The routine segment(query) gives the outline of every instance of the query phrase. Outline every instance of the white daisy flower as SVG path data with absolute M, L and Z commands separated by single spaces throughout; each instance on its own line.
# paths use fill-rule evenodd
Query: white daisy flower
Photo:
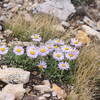
M 54 50 L 54 46 L 49 44 L 50 45 L 46 45 L 47 49 L 48 47 L 49 52 L 52 52 Z
M 13 50 L 13 52 L 17 55 L 23 55 L 24 54 L 24 50 L 23 47 L 19 46 L 15 46 Z
M 33 41 L 40 42 L 42 39 L 40 35 L 39 34 L 35 34 L 31 36 L 31 37 Z
M 64 41 L 63 41 L 59 39 L 55 39 L 54 42 L 56 45 L 64 45 Z
M 7 48 L 4 44 L 3 46 L 0 46 L 0 55 L 4 55 L 7 54 L 8 50 L 8 46 Z
M 41 46 L 39 49 L 39 55 L 42 56 L 46 56 L 49 52 L 48 48 L 45 46 Z
M 81 47 L 82 45 L 82 43 L 77 40 L 78 39 L 72 38 L 70 44 L 76 47 L 77 49 L 77 47 Z
M 39 52 L 38 51 L 38 50 L 30 48 L 31 49 L 27 49 L 26 53 L 27 51 L 27 56 L 31 57 L 32 58 L 37 58 Z
M 40 61 L 40 64 L 39 62 L 38 66 L 40 69 L 44 69 L 47 68 L 47 65 L 45 61 Z
M 78 56 L 78 52 L 76 51 L 77 52 L 73 51 L 71 51 L 65 54 L 65 55 L 67 59 L 71 60 L 75 60 Z
M 58 64 L 58 68 L 61 70 L 69 70 L 69 68 L 70 68 L 68 63 L 66 62 L 61 62 Z
M 73 47 L 65 45 L 61 47 L 62 51 L 65 52 L 69 52 L 72 48 Z
M 53 58 L 57 60 L 58 61 L 60 61 L 64 59 L 64 54 L 63 53 L 59 51 L 55 51 L 53 54 Z
M 32 45 L 33 46 L 29 46 L 28 45 L 27 50 L 31 49 L 32 50 L 36 50 L 38 48 L 36 46 Z

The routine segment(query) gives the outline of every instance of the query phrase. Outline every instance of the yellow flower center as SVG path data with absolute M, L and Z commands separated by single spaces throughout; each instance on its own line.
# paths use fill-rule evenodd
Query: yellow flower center
M 41 69 L 43 69 L 43 65 L 41 65 L 37 66 Z
M 74 44 L 78 44 L 78 41 L 75 41 Z
M 70 58 L 71 57 L 75 56 L 73 54 L 69 54 Z
M 0 49 L 3 53 L 5 50 L 5 48 L 0 48 Z
M 41 49 L 40 51 L 43 53 L 46 52 L 46 49 L 42 48 Z
M 35 39 L 38 39 L 40 37 L 38 36 L 34 36 Z
M 57 40 L 55 41 L 59 43 L 60 41 L 61 40 Z
M 69 50 L 69 48 L 65 48 L 65 50 Z
M 30 54 L 34 55 L 35 53 L 35 51 L 30 51 Z
M 46 48 L 51 49 L 51 47 L 49 46 Z
M 62 67 L 65 67 L 67 65 L 63 64 L 62 63 Z
M 61 54 L 56 54 L 56 55 L 59 59 L 61 56 Z
M 20 50 L 19 48 L 15 51 L 20 52 L 21 52 L 21 48 Z
M 54 48 L 58 48 L 58 46 L 54 46 Z

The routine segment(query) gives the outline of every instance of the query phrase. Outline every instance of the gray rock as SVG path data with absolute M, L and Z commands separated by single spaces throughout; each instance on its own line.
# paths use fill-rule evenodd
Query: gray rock
M 0 30 L 1 32 L 3 28 L 1 24 L 0 26 Z
M 74 7 L 70 0 L 50 0 L 48 1 L 47 1 L 43 3 L 37 5 L 37 7 L 33 8 L 33 13 L 37 11 L 38 12 L 40 12 L 49 14 L 54 15 L 54 16 L 59 18 L 61 20 L 66 20 L 70 14 L 75 12 L 75 8 Z
M 100 40 L 100 32 L 99 32 L 92 28 L 86 25 L 82 25 L 82 29 L 89 35 L 91 36 L 95 36 L 99 38 Z
M 4 69 L 0 69 L 0 80 L 7 83 L 20 83 L 18 84 L 23 83 L 24 84 L 28 82 L 29 81 L 30 73 L 30 72 L 22 70 L 24 69 L 16 68 L 6 68 Z
M 23 98 L 25 91 L 24 87 L 23 89 L 23 84 L 19 84 L 13 85 L 14 84 L 10 84 L 6 85 L 2 90 L 1 93 L 0 98 L 3 98 L 1 99 L 0 100 L 16 100 L 14 99 L 18 100 L 21 100 Z

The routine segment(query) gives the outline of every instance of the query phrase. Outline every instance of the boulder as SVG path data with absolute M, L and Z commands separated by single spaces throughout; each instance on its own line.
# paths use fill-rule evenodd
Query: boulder
M 19 84 L 13 85 L 14 84 L 9 84 L 7 85 L 3 88 L 0 96 L 0 100 L 16 100 L 14 99 L 19 100 L 21 100 L 23 98 L 25 91 L 24 87 L 23 89 L 23 84 Z
M 71 2 L 70 0 L 47 0 L 46 2 L 38 4 L 37 7 L 33 8 L 33 13 L 37 12 L 35 11 L 40 12 L 53 15 L 53 16 L 57 17 L 61 20 L 66 20 L 70 14 L 75 13 L 75 8 Z
M 99 38 L 100 40 L 100 32 L 99 32 L 92 28 L 86 25 L 82 25 L 82 29 L 89 35 L 91 36 L 95 36 Z
M 23 83 L 24 84 L 28 82 L 28 80 L 29 82 L 30 72 L 22 70 L 24 69 L 16 68 L 6 68 L 4 69 L 0 69 L 0 80 L 6 83 L 20 83 L 18 84 Z

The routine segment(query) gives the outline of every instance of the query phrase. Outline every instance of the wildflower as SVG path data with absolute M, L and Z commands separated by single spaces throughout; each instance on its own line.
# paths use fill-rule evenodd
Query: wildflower
M 35 34 L 31 36 L 32 40 L 38 42 L 40 42 L 42 39 L 39 34 Z
M 59 39 L 55 39 L 54 42 L 56 45 L 64 45 L 64 41 L 63 41 Z
M 48 48 L 45 46 L 41 46 L 39 49 L 39 55 L 42 56 L 46 56 L 49 52 Z
M 54 50 L 60 51 L 61 49 L 58 45 L 54 45 Z
M 79 50 L 75 48 L 71 49 L 70 51 L 75 53 L 75 54 L 79 55 Z
M 49 40 L 45 43 L 48 45 L 49 44 L 50 45 L 54 45 L 54 43 L 55 45 L 54 40 L 50 40 L 52 39 Z
M 64 54 L 63 53 L 59 51 L 55 51 L 53 54 L 53 58 L 59 61 L 63 60 L 64 58 Z
M 15 46 L 13 52 L 17 55 L 23 55 L 24 54 L 24 50 L 23 47 L 19 46 Z
M 4 55 L 7 54 L 8 50 L 8 46 L 7 48 L 4 44 L 3 46 L 0 46 L 0 55 Z
M 48 47 L 49 52 L 52 52 L 54 50 L 54 46 L 52 45 L 46 45 L 47 49 Z
M 36 50 L 38 48 L 33 45 L 32 46 L 28 46 L 27 49 L 27 50 L 31 49 L 32 50 Z
M 69 64 L 66 62 L 61 62 L 58 64 L 58 68 L 62 70 L 68 70 L 69 68 Z
M 72 43 L 70 44 L 76 47 L 81 47 L 82 45 L 82 43 L 77 40 L 78 39 L 72 38 L 70 43 Z
M 62 51 L 65 52 L 69 52 L 72 48 L 73 47 L 65 45 L 61 47 Z
M 44 69 L 47 68 L 47 65 L 45 61 L 40 61 L 40 64 L 39 62 L 38 66 L 40 69 Z
M 65 55 L 67 59 L 71 60 L 75 60 L 78 56 L 78 52 L 72 51 L 68 51 L 70 52 L 66 53 L 66 55 Z
M 30 48 L 28 49 L 27 49 L 26 53 L 27 51 L 27 56 L 31 57 L 32 58 L 37 58 L 38 54 L 38 50 Z

